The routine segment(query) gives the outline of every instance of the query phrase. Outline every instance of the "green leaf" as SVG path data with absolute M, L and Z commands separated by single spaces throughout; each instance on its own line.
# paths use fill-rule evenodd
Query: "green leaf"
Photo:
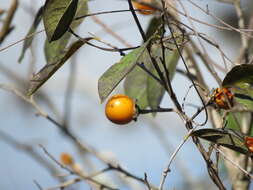
M 48 40 L 45 41 L 44 50 L 45 57 L 48 64 L 52 63 L 58 60 L 68 43 L 71 36 L 71 34 L 67 32 L 59 39 L 50 43 L 49 44 Z M 88 11 L 87 0 L 79 0 L 77 9 L 75 17 L 78 17 L 83 15 L 87 13 Z M 74 21 L 71 23 L 71 27 L 73 31 L 74 30 L 82 23 L 83 19 L 79 19 L 79 20 Z
M 80 40 L 79 40 L 70 45 L 70 46 L 67 51 L 66 50 L 56 62 L 49 64 L 48 64 L 42 68 L 39 72 L 32 77 L 30 85 L 28 91 L 27 95 L 29 96 L 33 94 L 50 78 L 66 61 L 83 45 L 89 40 L 91 40 L 91 38 L 86 38 L 88 39 Z
M 79 0 L 78 3 L 78 5 L 76 13 L 74 18 L 76 18 L 87 14 L 88 12 L 88 0 Z M 76 28 L 83 22 L 84 18 L 76 20 L 74 19 L 72 22 L 70 26 L 72 29 L 73 31 Z
M 244 93 L 240 92 L 239 94 L 237 89 L 236 91 L 238 92 L 233 95 L 235 96 L 234 100 L 238 103 L 244 106 L 245 106 L 245 108 L 252 112 L 253 112 L 253 99 L 251 95 L 246 95 L 252 93 L 250 92 L 245 92 L 244 90 Z
M 162 23 L 162 17 L 153 17 L 149 23 L 146 33 L 146 35 L 147 39 L 151 37 L 153 34 L 154 36 L 154 33 L 158 30 Z M 161 34 L 161 32 L 157 33 L 160 34 Z
M 206 140 L 216 144 L 219 145 L 229 148 L 240 153 L 247 154 L 249 153 L 246 145 L 244 139 L 241 134 L 232 130 L 213 129 L 201 129 L 193 132 L 192 135 Z
M 144 70 L 137 66 L 126 76 L 124 83 L 124 86 L 125 94 L 130 97 L 137 100 L 137 105 L 138 103 L 139 108 L 144 109 L 148 106 L 147 93 L 147 84 L 148 76 L 149 76 Z M 148 54 L 147 55 L 147 51 L 144 51 L 142 55 L 140 57 L 138 61 L 139 64 L 143 63 L 146 68 L 149 69 L 150 69 L 151 64 L 151 60 Z
M 143 109 L 149 106 L 155 110 L 160 104 L 163 96 L 165 92 L 164 87 L 152 77 L 140 68 L 136 66 L 127 76 L 124 84 L 125 92 L 127 95 L 135 99 L 137 99 L 137 103 L 140 108 Z M 173 78 L 179 58 L 179 54 L 176 50 L 170 51 L 172 50 L 165 48 L 165 59 L 166 67 L 170 74 L 170 81 Z M 159 78 L 159 77 L 146 50 L 140 57 L 138 61 L 140 63 L 144 63 L 145 68 L 149 70 L 151 73 Z M 164 71 L 160 58 L 162 57 L 162 50 L 161 45 L 153 44 L 151 47 L 151 54 L 156 60 L 160 67 L 161 71 Z
M 242 64 L 234 67 L 228 72 L 223 81 L 222 84 L 225 87 L 231 87 L 237 85 L 243 85 L 243 84 L 247 86 L 245 83 L 248 83 L 248 86 L 253 86 L 253 65 L 247 64 Z
M 47 80 L 64 64 L 67 53 L 69 51 L 70 54 L 75 48 L 75 42 L 72 46 L 72 51 L 70 47 L 67 51 L 65 49 L 68 43 L 71 36 L 71 34 L 67 32 L 59 39 L 50 43 L 47 39 L 45 42 L 44 51 L 46 60 L 47 62 L 46 66 L 42 68 L 40 72 L 36 74 L 33 78 L 35 80 L 40 80 L 40 82 L 32 82 L 28 93 L 30 95 L 32 94 Z M 79 0 L 77 9 L 76 13 L 76 17 L 87 13 L 88 9 L 87 4 L 87 0 Z M 74 21 L 71 23 L 71 27 L 73 30 L 76 28 L 82 23 L 83 19 L 78 20 Z M 78 46 L 78 44 L 82 44 L 82 42 L 81 42 L 76 41 L 76 46 Z
M 250 114 L 252 113 L 248 112 L 250 113 L 235 112 L 237 113 L 229 113 L 226 118 L 226 128 L 231 129 L 237 131 L 241 131 L 241 122 L 244 116 L 245 117 L 251 117 Z M 251 130 L 249 133 L 250 136 L 253 136 L 253 124 L 250 126 Z
M 49 42 L 56 40 L 60 38 L 65 34 L 69 27 L 75 15 L 77 9 L 78 1 L 79 0 L 47 0 L 44 7 L 43 20 L 47 36 Z
M 226 128 L 234 130 L 239 131 L 241 130 L 239 124 L 238 126 L 237 121 L 241 121 L 242 115 L 243 114 L 245 113 L 228 113 L 227 117 L 226 118 Z
M 132 98 L 137 100 L 137 105 L 138 103 L 139 108 L 144 109 L 149 106 L 147 96 L 147 83 L 149 75 L 142 69 L 140 67 L 136 66 L 126 77 L 124 82 L 124 86 L 125 94 Z M 150 22 L 149 24 L 146 32 L 146 36 L 148 39 L 152 37 L 157 30 L 161 24 L 161 17 L 157 18 L 158 17 L 153 17 Z M 147 51 L 145 51 L 140 58 L 138 62 L 142 64 L 143 63 L 145 68 L 149 70 L 150 70 L 151 65 L 152 63 Z
M 71 34 L 70 33 L 66 33 L 58 40 L 54 41 L 50 43 L 47 41 L 49 40 L 45 40 L 44 50 L 44 54 L 48 65 L 49 64 L 52 63 L 59 59 L 64 51 L 65 47 L 66 47 L 71 36 Z
M 23 44 L 23 46 L 21 54 L 18 60 L 19 63 L 23 60 L 26 50 L 30 47 L 34 38 L 34 36 L 31 36 L 36 30 L 42 18 L 43 8 L 42 6 L 38 11 L 33 22 L 33 23 L 26 36 L 26 38 Z
M 164 95 L 165 91 L 164 87 L 153 78 L 150 76 L 148 77 L 147 86 L 148 102 L 150 107 L 153 109 L 155 109 L 159 106 Z M 170 80 L 172 80 L 173 76 L 174 76 L 177 64 L 180 56 L 177 50 L 170 51 L 169 49 L 165 49 L 165 60 L 166 68 L 168 69 L 170 77 Z M 163 68 L 162 63 L 160 59 L 162 56 L 162 50 L 161 45 L 154 45 L 151 50 L 152 50 L 151 54 L 156 59 L 160 69 L 163 73 L 165 73 L 164 66 Z M 155 69 L 153 65 L 151 67 L 151 71 L 154 75 L 158 77 L 158 74 Z
M 235 100 L 248 108 L 253 110 L 253 65 L 246 64 L 242 64 L 234 67 L 228 72 L 223 81 L 222 84 L 225 87 L 230 87 L 235 95 Z
M 117 63 L 111 66 L 100 78 L 98 82 L 98 88 L 99 96 L 102 103 L 109 95 L 113 90 L 124 78 L 131 71 L 132 71 L 136 64 L 139 60 L 141 56 L 144 52 L 149 42 L 150 41 L 147 41 L 140 47 L 134 50 L 126 55 Z

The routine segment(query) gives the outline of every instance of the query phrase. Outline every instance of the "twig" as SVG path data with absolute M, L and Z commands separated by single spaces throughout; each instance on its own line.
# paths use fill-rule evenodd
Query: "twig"
M 188 134 L 187 134 L 179 145 L 174 152 L 170 158 L 170 159 L 166 168 L 164 169 L 162 177 L 160 182 L 159 189 L 160 190 L 162 190 L 167 176 L 170 171 L 170 167 L 177 154 L 182 147 L 189 138 L 194 130 L 196 128 L 192 129 L 189 132 L 188 130 Z
M 240 32 L 241 42 L 241 48 L 239 56 L 237 60 L 237 63 L 247 63 L 248 61 L 248 56 L 249 40 L 247 36 L 241 33 Z M 233 2 L 236 12 L 238 19 L 238 25 L 240 29 L 246 28 L 245 21 L 242 10 L 241 5 L 241 0 L 234 0 Z
M 136 24 L 138 28 L 144 42 L 146 42 L 147 39 L 145 34 L 140 23 L 133 7 L 131 0 L 128 0 L 129 8 L 134 18 Z
M 171 155 L 174 152 L 175 148 L 169 141 L 169 139 L 166 132 L 162 130 L 161 126 L 159 121 L 156 121 L 151 118 L 147 118 L 148 120 L 147 122 L 151 125 L 148 125 L 151 131 L 151 134 L 155 136 L 160 143 L 167 155 Z M 185 158 L 182 158 L 178 155 L 177 159 L 175 159 L 176 168 L 178 169 L 184 179 L 184 182 L 183 182 L 188 188 L 189 189 L 194 189 L 195 185 L 195 180 L 192 174 L 191 175 L 191 170 L 188 169 L 186 165 Z
M 216 150 L 221 154 L 224 159 L 228 161 L 235 167 L 242 171 L 244 174 L 252 179 L 253 179 L 253 175 L 248 172 L 243 168 L 239 165 L 237 164 L 229 158 L 227 157 L 225 153 L 218 148 L 214 147 L 215 149 Z
M 221 19 L 214 15 L 215 14 L 210 13 L 210 11 L 208 12 L 202 8 L 197 4 L 191 0 L 187 0 L 187 1 L 200 10 L 206 14 L 210 16 L 222 24 L 235 31 L 250 38 L 253 38 L 253 36 L 245 32 L 240 29 L 234 27 L 230 25 Z M 247 31 L 249 31 L 248 29 Z
M 101 188 L 105 188 L 111 190 L 119 190 L 116 188 L 114 188 L 100 182 L 94 179 L 89 176 L 86 176 L 82 173 L 78 171 L 74 170 L 71 169 L 62 164 L 55 159 L 46 149 L 46 148 L 41 145 L 40 146 L 46 155 L 53 161 L 62 168 L 69 172 L 70 174 L 74 174 L 78 176 L 84 180 L 90 181 L 91 182 L 95 184 L 100 186 Z
M 81 182 L 82 179 L 80 178 L 75 178 L 70 180 L 69 180 L 62 183 L 56 186 L 44 189 L 42 190 L 51 190 L 60 189 L 64 189 L 74 184 Z
M 11 31 L 13 28 L 11 27 L 11 23 L 18 7 L 18 0 L 12 0 L 11 6 L 10 7 L 8 11 L 7 10 L 7 14 L 5 20 L 4 20 L 2 28 L 0 32 L 0 45 L 3 42 L 6 37 Z
M 130 44 L 119 35 L 115 32 L 109 27 L 104 23 L 97 17 L 96 16 L 92 16 L 92 18 L 94 21 L 96 23 L 102 27 L 105 31 L 116 39 L 120 42 L 127 47 L 133 47 Z
M 172 112 L 176 111 L 172 108 L 160 108 L 160 107 L 156 109 L 142 109 L 138 108 L 138 114 L 144 114 L 155 113 L 168 112 Z
M 42 186 L 35 180 L 33 180 L 33 181 L 38 188 L 39 190 L 43 190 Z
M 96 37 L 95 37 L 91 39 L 96 40 L 113 48 L 106 48 L 95 45 L 89 42 L 80 36 L 76 33 L 70 28 L 69 27 L 69 32 L 74 35 L 74 36 L 80 40 L 85 40 L 85 44 L 86 43 L 91 46 L 105 51 L 114 52 L 119 52 L 121 56 L 124 56 L 125 55 L 124 51 L 126 51 L 138 48 L 139 46 L 127 48 L 118 48 L 115 46 L 110 45 L 112 44 L 107 43 Z
M 105 11 L 93 13 L 87 14 L 74 18 L 74 20 L 77 20 L 92 16 L 107 14 L 118 13 L 126 12 L 130 12 L 132 10 L 128 9 L 123 9 L 125 10 L 119 10 L 109 11 Z M 144 11 L 139 9 L 138 9 L 134 9 L 134 11 Z M 147 9 L 146 11 L 148 11 Z
M 176 45 L 177 50 L 183 62 L 185 68 L 188 74 L 189 73 L 190 75 L 190 72 L 185 60 L 178 45 L 174 35 L 174 33 L 171 27 L 169 20 L 169 15 L 167 14 L 165 14 L 168 24 L 168 27 L 170 31 L 172 37 L 175 45 Z M 203 106 L 204 106 L 205 114 L 205 121 L 202 123 L 205 124 L 208 120 L 208 115 L 207 111 L 205 107 L 205 103 L 193 79 L 191 78 L 190 77 L 191 82 L 194 87 L 195 90 L 198 95 L 199 99 L 200 99 Z
M 204 25 L 214 28 L 221 30 L 233 31 L 240 32 L 238 33 L 243 32 L 252 32 L 253 30 L 251 29 L 241 29 L 241 30 L 232 26 L 227 23 L 226 24 L 223 20 L 224 23 L 223 24 L 224 26 L 217 25 L 205 22 L 196 18 L 189 16 L 188 18 L 192 19 L 191 20 Z M 179 10 L 168 1 L 167 1 L 168 3 L 166 4 L 170 7 L 169 8 L 175 11 L 179 14 L 185 17 L 187 17 L 187 15 Z M 204 11 L 203 9 L 202 11 Z M 222 20 L 221 21 L 222 23 Z
M 140 68 L 144 71 L 155 80 L 162 86 L 164 86 L 164 85 L 160 79 L 150 71 L 149 70 L 145 65 L 144 63 L 138 63 L 137 61 L 137 66 L 139 66 L 139 68 Z
M 145 179 L 142 178 L 132 174 L 126 170 L 122 168 L 122 167 L 118 165 L 119 166 L 113 166 L 115 165 L 108 164 L 108 168 L 111 170 L 114 170 L 121 173 L 126 175 L 126 176 L 136 180 L 137 181 L 142 182 L 140 183 L 146 184 Z M 158 188 L 157 188 L 153 185 L 150 184 L 150 187 L 155 190 L 158 190 Z
M 10 44 L 5 47 L 0 49 L 0 53 L 1 52 L 19 43 L 24 41 L 25 40 L 30 38 L 37 34 L 38 34 L 45 31 L 45 29 L 42 29 L 42 30 L 35 32 L 27 36 L 26 37 L 19 40 Z
M 148 181 L 147 175 L 148 174 L 144 173 L 144 180 L 146 185 L 148 189 L 148 190 L 152 190 L 151 189 L 150 185 Z

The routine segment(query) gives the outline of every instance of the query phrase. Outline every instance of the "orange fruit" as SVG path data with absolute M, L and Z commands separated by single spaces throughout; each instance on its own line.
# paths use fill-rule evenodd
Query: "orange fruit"
M 132 1 L 132 3 L 135 9 L 137 9 L 141 11 L 137 11 L 141 14 L 146 15 L 150 15 L 154 13 L 156 9 L 152 7 L 145 4 L 140 3 L 138 2 Z
M 133 120 L 135 118 L 136 114 L 135 101 L 131 98 L 125 95 L 119 94 L 112 96 L 108 101 L 105 107 L 105 113 L 107 118 L 111 121 L 116 124 L 126 124 Z
M 253 153 L 253 137 L 248 137 L 250 136 L 246 137 L 245 138 L 245 143 L 249 150 Z
M 222 109 L 228 109 L 233 106 L 233 98 L 234 96 L 231 91 L 227 88 L 217 88 L 214 93 L 213 100 L 214 102 L 217 106 L 218 107 Z
M 74 161 L 72 156 L 68 153 L 63 153 L 60 155 L 60 159 L 61 163 L 65 164 L 63 165 L 69 165 L 67 166 L 73 165 Z

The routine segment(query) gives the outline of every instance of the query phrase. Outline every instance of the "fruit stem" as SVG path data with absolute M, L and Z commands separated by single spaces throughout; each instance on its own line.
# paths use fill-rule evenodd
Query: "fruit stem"
M 142 109 L 138 108 L 138 114 L 146 114 L 150 113 L 165 112 L 173 112 L 174 110 L 175 109 L 169 108 L 164 108 L 150 109 Z

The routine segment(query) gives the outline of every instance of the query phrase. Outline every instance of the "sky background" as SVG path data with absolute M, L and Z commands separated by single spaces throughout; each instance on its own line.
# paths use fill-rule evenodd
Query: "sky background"
M 117 126 L 109 122 L 104 115 L 104 104 L 100 104 L 97 89 L 97 81 L 104 71 L 120 59 L 119 54 L 98 50 L 92 47 L 85 46 L 76 54 L 77 74 L 77 79 L 73 98 L 70 125 L 76 135 L 85 142 L 94 147 L 104 155 L 116 161 L 136 175 L 143 177 L 146 172 L 151 183 L 158 185 L 164 168 L 167 164 L 171 154 L 179 144 L 182 139 L 187 133 L 182 122 L 176 114 L 170 113 L 158 114 L 156 118 L 149 116 L 141 116 L 137 121 L 125 126 Z M 42 144 L 49 152 L 57 158 L 63 151 L 72 154 L 79 163 L 85 165 L 85 161 L 80 156 L 70 141 L 52 124 L 43 118 L 35 115 L 36 111 L 9 92 L 0 90 L 0 130 L 11 136 L 17 141 L 34 145 L 34 148 L 46 158 L 38 144 Z M 45 188 L 54 186 L 59 183 L 39 164 L 28 155 L 14 148 L 0 139 L 0 177 L 0 189 L 7 190 L 17 189 L 22 190 L 37 189 L 33 181 L 37 181 Z M 208 178 L 204 162 L 192 142 L 188 141 L 181 150 L 172 166 L 172 171 L 167 178 L 166 189 L 184 189 L 185 180 L 183 175 L 188 175 L 194 183 L 210 184 L 210 189 L 216 189 Z M 24 88 L 19 81 L 14 81 L 4 74 L 6 68 L 26 81 L 30 78 L 27 76 L 31 55 L 28 50 L 21 65 L 17 61 L 23 44 L 20 43 L 0 53 L 0 83 L 9 84 L 23 90 Z M 42 108 L 59 120 L 64 112 L 64 98 L 69 74 L 70 64 L 65 64 L 41 89 L 47 93 L 54 103 L 58 111 L 60 118 L 46 106 L 41 103 Z M 132 45 L 140 45 L 141 37 L 130 13 L 121 13 L 99 16 L 99 18 Z M 43 4 L 43 0 L 21 0 L 19 9 L 15 16 L 14 23 L 15 29 L 0 47 L 0 49 L 23 38 L 26 34 L 33 20 L 31 14 L 26 10 L 32 6 L 35 11 Z M 200 24 L 195 24 L 199 32 L 205 32 L 217 41 L 226 54 L 233 59 L 238 51 L 236 44 L 238 38 L 226 38 L 231 35 Z M 77 32 L 83 37 L 89 36 L 90 32 L 119 47 L 124 46 L 109 35 L 103 32 L 102 28 L 96 24 L 88 17 Z M 95 12 L 113 10 L 128 9 L 127 3 L 122 0 L 97 0 L 89 1 L 89 12 Z M 41 33 L 35 36 L 35 50 L 36 72 L 46 63 L 43 53 L 43 46 L 45 38 L 45 33 Z M 234 12 L 233 7 L 212 1 L 203 1 L 199 0 L 198 4 L 205 8 L 208 3 L 209 10 L 215 14 L 225 16 L 230 12 Z M 172 82 L 180 101 L 182 101 L 190 85 L 186 78 L 177 74 Z M 215 23 L 215 21 L 192 6 L 185 0 L 185 5 L 190 12 L 191 16 L 207 22 Z M 221 62 L 217 50 L 205 44 L 211 57 L 219 63 Z M 217 85 L 202 66 L 209 87 L 214 89 Z M 195 93 L 190 93 L 187 98 L 187 102 L 199 105 L 199 101 Z M 161 144 L 161 137 L 154 132 L 154 127 L 159 127 L 167 145 L 166 149 Z M 150 16 L 138 16 L 144 28 L 147 26 Z M 7 8 L 10 2 L 6 0 L 0 0 L 0 8 Z M 171 102 L 166 95 L 162 105 L 170 108 Z M 249 7 L 246 1 L 243 1 L 243 10 L 248 11 Z M 88 156 L 102 169 L 102 164 Z M 77 186 L 89 188 L 83 182 Z M 122 92 L 122 88 L 117 88 L 115 92 Z M 178 68 L 183 68 L 181 61 Z M 194 110 L 189 109 L 189 114 Z M 41 24 L 39 29 L 44 28 Z

